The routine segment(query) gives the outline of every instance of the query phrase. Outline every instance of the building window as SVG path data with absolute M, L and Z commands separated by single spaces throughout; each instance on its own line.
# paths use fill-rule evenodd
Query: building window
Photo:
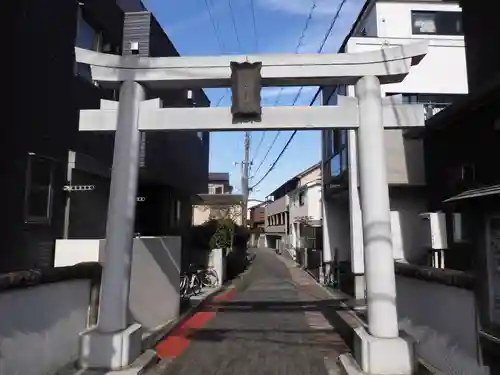
M 223 188 L 220 186 L 219 186 L 215 188 L 215 194 L 223 194 Z
M 54 162 L 49 159 L 30 154 L 28 160 L 26 179 L 25 202 L 25 223 L 50 224 L 52 214 L 53 194 L 53 182 L 55 167 Z
M 298 197 L 299 199 L 299 206 L 303 206 L 305 203 L 305 198 L 306 192 L 304 191 L 302 192 L 300 192 Z
M 106 38 L 105 34 L 86 20 L 84 16 L 81 8 L 78 9 L 77 24 L 77 29 L 75 42 L 75 46 L 85 49 L 106 53 L 115 54 L 121 54 L 121 47 L 114 44 Z M 92 81 L 91 76 L 90 66 L 84 64 L 76 63 L 76 74 L 81 77 L 89 81 Z
M 412 33 L 419 35 L 463 35 L 462 18 L 461 12 L 433 11 L 412 11 Z

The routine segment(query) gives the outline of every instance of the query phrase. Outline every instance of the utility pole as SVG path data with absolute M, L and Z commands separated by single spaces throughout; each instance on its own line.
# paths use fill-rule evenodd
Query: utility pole
M 244 160 L 242 163 L 242 167 L 241 188 L 243 197 L 242 212 L 242 224 L 245 228 L 247 225 L 247 213 L 248 209 L 249 189 L 249 174 L 250 162 L 249 158 L 250 150 L 250 132 L 246 131 L 244 138 Z

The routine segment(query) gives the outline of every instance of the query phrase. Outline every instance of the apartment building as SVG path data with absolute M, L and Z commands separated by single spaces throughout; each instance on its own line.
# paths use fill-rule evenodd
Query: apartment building
M 339 52 L 352 53 L 401 45 L 423 40 L 429 43 L 428 53 L 419 66 L 414 67 L 402 83 L 382 85 L 382 94 L 386 96 L 399 95 L 403 103 L 423 103 L 426 113 L 426 118 L 430 118 L 444 108 L 462 98 L 468 90 L 464 42 L 461 11 L 457 2 L 434 0 L 367 0 Z M 356 130 L 332 130 L 323 132 L 323 180 L 325 191 L 325 224 L 328 229 L 324 251 L 324 259 L 329 262 L 333 259 L 350 266 L 352 288 L 359 299 L 364 297 L 364 272 L 363 245 L 356 142 Z M 424 161 L 424 147 L 422 139 L 414 139 L 407 130 L 385 130 L 385 142 L 388 180 L 390 187 L 392 238 L 394 249 L 394 258 L 417 263 L 426 263 L 428 255 L 422 242 L 425 230 L 419 214 L 428 211 L 426 196 L 427 188 Z M 337 86 L 323 89 L 323 105 L 336 105 L 338 95 L 355 96 L 354 86 Z
M 265 216 L 265 224 L 264 228 L 265 236 L 265 247 L 268 247 L 276 249 L 283 249 L 289 247 L 291 230 L 290 225 L 289 198 L 288 193 L 296 189 L 297 185 L 297 178 L 294 177 L 283 184 L 272 192 L 266 197 Z
M 0 159 L 1 193 L 7 198 L 1 224 L 5 231 L 0 240 L 0 272 L 27 268 L 51 266 L 53 262 L 55 240 L 59 238 L 104 238 L 107 213 L 114 135 L 106 133 L 79 133 L 79 109 L 99 109 L 101 99 L 118 100 L 118 91 L 104 88 L 93 82 L 88 66 L 75 63 L 75 46 L 118 55 L 129 54 L 131 41 L 138 42 L 140 55 L 159 56 L 179 56 L 177 51 L 154 17 L 146 11 L 140 0 L 88 0 L 84 2 L 59 0 L 51 1 L 16 1 L 17 12 L 15 34 L 16 48 L 14 60 L 17 87 L 23 89 L 14 91 L 15 111 L 15 123 L 1 140 Z M 135 231 L 145 235 L 179 234 L 191 224 L 191 196 L 207 190 L 209 134 L 196 132 L 166 133 L 157 132 L 142 136 L 140 177 Z M 203 91 L 198 90 L 189 95 L 181 90 L 158 91 L 147 89 L 148 98 L 159 97 L 164 106 L 208 106 L 209 102 Z
M 259 232 L 264 229 L 265 223 L 265 202 L 262 202 L 257 205 L 250 208 L 249 211 L 250 211 L 249 218 L 249 223 L 250 229 L 252 229 L 256 231 L 254 232 Z
M 238 225 L 242 225 L 243 213 L 242 208 L 243 196 L 239 194 L 232 194 L 233 187 L 230 183 L 229 173 L 209 173 L 208 194 L 198 194 L 197 201 L 193 204 L 192 225 L 200 225 L 210 220 L 217 219 L 222 219 L 226 218 L 231 219 Z
M 293 257 L 297 256 L 297 251 L 307 249 L 318 249 L 322 247 L 321 234 L 322 219 L 321 206 L 321 163 L 317 163 L 290 179 L 270 194 L 265 205 L 265 224 L 264 228 L 267 245 L 272 248 L 288 249 Z

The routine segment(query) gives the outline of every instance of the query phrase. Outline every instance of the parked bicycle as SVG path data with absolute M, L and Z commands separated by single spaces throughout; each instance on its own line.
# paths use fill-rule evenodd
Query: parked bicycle
M 216 271 L 211 266 L 207 269 L 203 269 L 197 268 L 191 264 L 188 270 L 185 274 L 181 275 L 180 284 L 180 296 L 184 298 L 188 298 L 192 296 L 200 293 L 203 287 L 216 287 L 219 283 L 219 279 Z
M 215 287 L 219 285 L 219 279 L 218 275 L 216 271 L 213 267 L 208 267 L 207 269 L 201 270 L 200 269 L 199 273 L 201 280 L 203 286 L 208 287 Z

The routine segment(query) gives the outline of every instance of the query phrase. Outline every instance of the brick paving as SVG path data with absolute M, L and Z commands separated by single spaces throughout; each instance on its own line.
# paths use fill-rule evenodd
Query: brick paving
M 169 361 L 163 361 L 147 375 L 207 375 L 211 374 L 224 375 L 262 375 L 266 374 L 281 375 L 334 375 L 338 374 L 336 360 L 340 354 L 350 350 L 326 318 L 322 311 L 336 309 L 339 303 L 320 287 L 309 275 L 294 266 L 293 262 L 278 255 L 268 249 L 258 249 L 252 268 L 245 277 L 248 278 L 245 288 L 238 291 L 230 301 L 218 302 L 217 312 L 211 321 L 202 328 L 187 334 L 190 344 L 180 356 Z

